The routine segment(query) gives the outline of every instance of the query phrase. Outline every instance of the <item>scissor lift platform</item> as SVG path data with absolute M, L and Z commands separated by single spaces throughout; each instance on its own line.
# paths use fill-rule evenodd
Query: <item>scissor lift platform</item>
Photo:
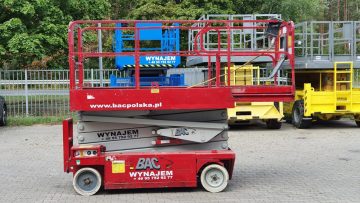
M 205 189 L 211 192 L 220 192 L 225 188 L 232 175 L 235 156 L 228 145 L 226 108 L 234 107 L 234 103 L 238 101 L 250 102 L 257 101 L 291 101 L 294 96 L 294 85 L 271 85 L 235 86 L 230 84 L 230 80 L 222 81 L 220 58 L 225 56 L 229 75 L 231 56 L 267 57 L 275 67 L 284 57 L 294 65 L 293 46 L 280 47 L 280 39 L 293 40 L 294 32 L 293 23 L 277 20 L 232 20 L 182 20 L 144 21 L 103 20 L 99 21 L 75 21 L 70 23 L 69 28 L 70 105 L 70 110 L 79 112 L 79 121 L 76 129 L 77 133 L 73 136 L 72 119 L 64 120 L 64 171 L 74 173 L 73 184 L 76 191 L 83 195 L 91 195 L 96 193 L 102 185 L 107 189 L 173 187 L 196 187 L 198 177 Z M 186 57 L 193 56 L 216 57 L 215 62 L 209 61 L 208 71 L 215 75 L 197 86 L 161 86 L 155 82 L 148 86 L 141 86 L 140 77 L 140 56 L 163 56 L 161 55 Z M 135 61 L 134 87 L 108 87 L 90 88 L 84 87 L 83 71 L 85 59 L 92 59 L 100 57 L 115 57 L 118 56 L 133 56 Z M 145 51 L 140 47 L 139 34 L 143 29 L 180 29 L 180 33 L 194 30 L 198 30 L 193 50 L 157 51 Z M 115 30 L 130 32 L 134 37 L 134 48 L 129 51 L 118 52 L 108 51 L 93 51 L 93 41 L 89 47 L 82 38 L 88 33 L 99 32 L 111 32 L 107 36 L 111 36 Z M 264 35 L 269 27 L 265 25 L 271 25 L 277 27 L 265 36 L 271 38 L 275 46 L 270 45 L 266 51 L 243 51 L 230 49 L 231 44 L 230 31 L 245 29 L 264 29 Z M 211 30 L 218 32 L 218 50 L 207 50 L 199 40 Z M 152 23 L 163 26 L 145 27 L 137 26 L 138 23 Z M 249 22 L 261 22 L 262 25 L 247 26 Z M 219 42 L 228 38 L 226 47 Z M 294 82 L 294 75 L 290 74 L 290 80 Z M 204 22 L 205 27 L 195 25 Z M 128 26 L 114 26 L 120 23 Z M 220 33 L 227 33 L 225 38 Z

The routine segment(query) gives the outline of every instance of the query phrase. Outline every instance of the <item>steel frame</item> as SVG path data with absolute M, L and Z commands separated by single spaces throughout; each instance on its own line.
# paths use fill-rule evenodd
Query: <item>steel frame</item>
M 360 21 L 308 21 L 295 24 L 295 41 L 298 42 L 295 46 L 296 56 L 296 69 L 332 69 L 334 62 L 341 61 L 352 61 L 354 64 L 354 68 L 359 69 L 360 67 L 360 41 L 358 33 L 360 28 Z
M 257 43 L 260 39 L 264 41 L 267 40 L 264 34 L 264 30 L 259 30 L 253 29 L 255 30 L 231 30 L 231 50 L 255 50 L 261 48 L 257 47 Z M 281 19 L 281 14 L 243 14 L 239 15 L 217 14 L 209 14 L 201 16 L 198 20 L 257 20 L 264 19 L 262 20 L 273 18 L 277 18 Z M 190 30 L 188 34 L 188 50 L 194 50 L 194 43 L 193 43 L 196 30 Z M 208 32 L 204 40 L 205 47 L 209 50 L 213 44 L 217 45 L 217 43 L 212 43 L 210 37 L 210 36 L 218 33 L 213 32 Z M 204 26 L 204 24 L 197 23 L 196 26 Z M 245 47 L 246 42 L 250 44 L 250 47 Z M 248 24 L 255 26 L 255 23 L 245 23 Z M 234 40 L 237 36 L 239 40 Z M 245 38 L 249 35 L 249 39 Z M 256 36 L 262 36 L 259 38 Z M 227 44 L 222 42 L 221 44 Z M 259 24 L 264 24 L 262 23 L 256 23 Z
M 231 33 L 233 30 L 252 29 L 265 29 L 265 26 L 256 26 L 259 23 L 275 23 L 279 20 L 155 20 L 148 21 L 130 20 L 78 20 L 70 23 L 68 32 L 69 52 L 70 86 L 70 109 L 73 111 L 99 111 L 130 110 L 162 110 L 185 109 L 212 109 L 233 107 L 235 101 L 289 101 L 293 100 L 295 87 L 294 89 L 294 24 L 290 22 L 281 21 L 280 33 L 275 39 L 275 48 L 267 50 L 240 51 L 238 50 L 231 50 Z M 151 87 L 140 87 L 140 71 L 139 56 L 159 56 L 161 55 L 190 57 L 188 56 L 202 56 L 210 58 L 216 57 L 215 82 L 208 85 L 190 88 L 182 87 L 160 87 L 155 85 Z M 231 86 L 229 80 L 222 84 L 221 77 L 221 57 L 227 57 L 228 77 L 230 73 L 231 56 L 238 56 L 269 57 L 274 68 L 282 55 L 286 57 L 292 68 L 291 80 L 293 85 L 281 86 L 276 85 L 260 86 Z M 84 87 L 83 73 L 84 69 L 84 59 L 89 58 L 124 56 L 130 56 L 135 56 L 135 87 L 117 88 L 92 88 Z M 200 43 L 195 45 L 193 50 L 183 50 L 172 52 L 148 51 L 140 51 L 139 31 L 142 29 L 152 29 L 160 27 L 136 27 L 136 24 L 144 22 L 162 23 L 161 28 L 165 29 L 172 28 L 178 28 L 182 30 L 198 30 L 199 32 L 196 37 Z M 117 29 L 126 30 L 132 30 L 135 34 L 135 52 L 88 52 L 83 50 L 84 44 L 83 34 L 87 31 L 107 30 L 112 31 Z M 201 40 L 209 31 L 214 31 L 218 33 L 218 50 L 206 50 Z M 225 49 L 221 48 L 221 35 L 220 30 L 226 30 L 227 39 L 227 45 Z M 161 103 L 162 105 L 156 107 L 152 106 L 139 107 L 138 103 Z M 280 48 L 280 37 L 284 37 L 288 43 L 284 49 Z M 117 23 L 127 23 L 128 27 L 119 27 L 113 26 Z M 197 23 L 206 23 L 205 27 L 192 26 Z M 255 26 L 234 26 L 235 25 L 245 25 L 251 23 Z M 179 23 L 179 26 L 169 26 L 174 23 Z M 131 107 L 125 109 L 123 105 Z M 102 24 L 101 28 L 98 24 Z

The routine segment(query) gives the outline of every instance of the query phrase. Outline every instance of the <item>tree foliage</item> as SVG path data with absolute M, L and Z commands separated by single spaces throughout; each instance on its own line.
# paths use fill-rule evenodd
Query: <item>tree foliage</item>
M 64 0 L 60 1 L 44 0 L 0 0 L 0 57 L 1 63 L 9 68 L 20 68 L 56 66 L 66 67 L 67 47 L 67 26 L 70 21 L 78 19 L 101 19 L 107 17 L 110 10 L 110 3 L 106 0 Z
M 298 22 L 308 20 L 360 20 L 359 10 L 360 0 L 347 1 L 343 0 L 225 0 L 130 0 L 63 0 L 59 1 L 51 0 L 0 0 L 0 67 L 13 69 L 28 68 L 67 68 L 67 27 L 70 21 L 80 19 L 196 19 L 205 14 L 271 14 L 280 13 L 284 19 Z
M 206 0 L 183 0 L 177 3 L 177 1 L 159 0 L 139 0 L 138 4 L 129 15 L 129 18 L 134 19 L 196 19 L 205 14 L 235 14 L 235 8 L 233 0 L 220 0 L 216 1 Z

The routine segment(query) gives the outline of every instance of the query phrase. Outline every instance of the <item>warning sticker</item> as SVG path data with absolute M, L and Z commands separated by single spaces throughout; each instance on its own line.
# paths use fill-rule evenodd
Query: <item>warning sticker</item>
M 154 94 L 158 94 L 160 92 L 159 88 L 151 88 L 151 93 Z
M 125 173 L 125 160 L 114 160 L 116 161 L 112 161 L 112 173 Z

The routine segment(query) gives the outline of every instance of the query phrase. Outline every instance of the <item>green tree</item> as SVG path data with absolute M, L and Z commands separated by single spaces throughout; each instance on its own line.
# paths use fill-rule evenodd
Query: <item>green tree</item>
M 328 5 L 321 0 L 255 0 L 257 1 L 249 0 L 219 0 L 215 1 L 211 0 L 181 0 L 177 1 L 159 0 L 139 0 L 137 4 L 127 17 L 133 19 L 196 19 L 205 14 L 282 14 L 283 18 L 287 20 L 300 21 L 318 19 L 322 16 L 324 10 Z
M 176 19 L 196 19 L 205 14 L 282 14 L 283 19 L 298 22 L 308 20 L 360 20 L 359 10 L 360 0 L 236 0 L 123 0 L 63 0 L 59 1 L 51 0 L 0 0 L 0 67 L 19 69 L 29 67 L 44 68 L 48 67 L 55 68 L 67 68 L 67 27 L 70 21 L 81 19 Z M 112 39 L 111 33 L 105 34 L 105 47 L 111 49 Z M 96 35 L 88 34 L 84 39 L 89 41 L 96 40 Z M 183 36 L 181 40 L 183 44 L 187 41 Z M 94 48 L 96 44 L 92 44 Z
M 5 67 L 17 69 L 20 68 L 44 68 L 49 66 L 53 68 L 58 67 L 67 67 L 66 61 L 67 55 L 67 26 L 71 20 L 84 19 L 101 19 L 109 16 L 110 10 L 110 5 L 107 0 L 65 0 L 61 1 L 43 0 L 0 0 L 0 31 L 0 64 Z
M 215 1 L 209 0 L 186 0 L 178 1 L 178 4 L 176 0 L 171 1 L 165 0 L 139 0 L 135 8 L 129 13 L 128 18 L 133 19 L 192 19 L 196 19 L 205 14 L 235 14 L 235 6 L 232 0 L 219 0 Z
M 323 19 L 325 20 L 340 21 L 348 21 L 348 20 L 352 21 L 356 21 L 360 20 L 360 0 L 324 0 L 325 5 L 326 3 L 326 7 L 324 10 L 324 16 L 326 16 L 327 17 Z

